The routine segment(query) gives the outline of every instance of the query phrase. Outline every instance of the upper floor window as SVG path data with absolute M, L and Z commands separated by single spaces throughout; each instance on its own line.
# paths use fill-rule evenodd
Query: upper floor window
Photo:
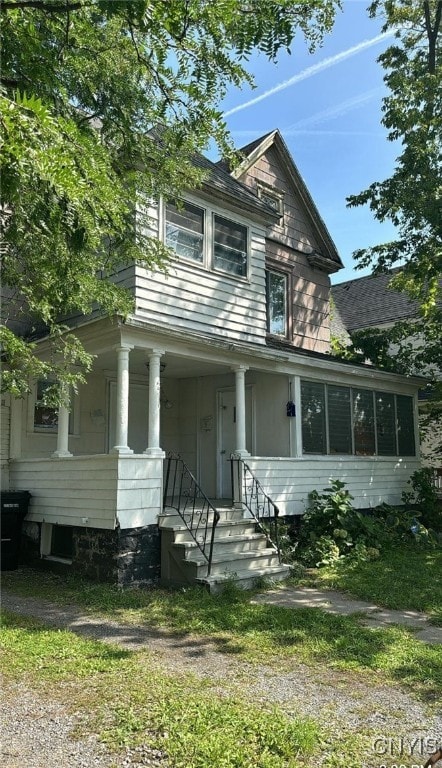
M 247 276 L 247 228 L 242 225 L 215 214 L 214 216 L 213 235 L 213 260 L 214 268 L 239 276 L 243 277 Z
M 301 381 L 303 452 L 308 453 L 395 456 L 413 456 L 416 452 L 415 442 L 413 398 L 408 396 L 326 384 L 309 381 Z
M 219 215 L 207 208 L 202 208 L 187 201 L 173 202 L 165 204 L 165 243 L 178 257 L 198 263 L 208 269 L 213 269 L 240 277 L 247 277 L 248 271 L 248 230 L 247 226 Z
M 276 335 L 285 337 L 287 334 L 287 276 L 281 273 L 272 271 L 267 271 L 266 276 L 267 304 L 267 329 L 269 333 Z
M 197 207 L 189 203 L 181 202 L 179 206 L 173 203 L 168 203 L 166 207 L 166 245 L 177 253 L 178 256 L 202 263 L 204 258 L 204 210 Z

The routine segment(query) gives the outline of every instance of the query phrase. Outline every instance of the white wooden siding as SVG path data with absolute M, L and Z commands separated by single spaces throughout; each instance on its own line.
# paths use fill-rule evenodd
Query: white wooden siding
M 308 493 L 315 489 L 321 492 L 329 486 L 330 479 L 338 479 L 346 483 L 346 487 L 354 498 L 353 505 L 361 509 L 374 507 L 383 502 L 394 504 L 401 504 L 401 495 L 411 474 L 421 466 L 417 458 L 375 457 L 369 458 L 351 457 L 267 458 L 251 457 L 247 459 L 247 463 L 258 478 L 264 489 L 280 509 L 281 514 L 302 514 L 308 505 Z
M 170 262 L 167 274 L 157 271 L 150 271 L 140 266 L 136 266 L 136 314 L 141 318 L 171 327 L 186 328 L 195 332 L 239 340 L 265 344 L 266 326 L 265 259 L 265 245 L 264 230 L 249 223 L 250 260 L 247 280 L 213 271 L 200 265 L 175 259 Z M 211 210 L 246 225 L 248 222 L 220 209 Z M 159 215 L 157 207 L 152 206 L 149 211 L 152 221 Z M 151 235 L 158 236 L 158 226 L 152 223 Z
M 123 529 L 156 523 L 161 506 L 162 460 L 144 456 L 119 457 L 115 455 L 87 456 L 63 459 L 34 459 L 14 461 L 11 465 L 11 484 L 15 489 L 29 490 L 32 495 L 29 512 L 26 519 L 30 521 L 96 528 L 113 529 L 118 523 Z
M 8 396 L 2 396 L 1 406 L 0 442 L 0 462 L 1 488 L 5 490 L 9 489 L 9 467 L 10 445 L 10 402 Z

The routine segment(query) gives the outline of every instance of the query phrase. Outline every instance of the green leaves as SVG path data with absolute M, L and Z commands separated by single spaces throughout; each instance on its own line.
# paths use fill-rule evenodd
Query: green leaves
M 2 323 L 9 331 L 3 338 L 3 353 L 10 370 L 2 385 L 23 392 L 26 388 L 25 376 L 34 374 L 30 354 L 23 354 L 24 366 L 14 368 L 17 357 L 13 340 L 12 310 L 31 320 L 33 329 L 43 326 L 54 335 L 59 317 L 84 315 L 94 310 L 125 315 L 132 310 L 132 298 L 111 281 L 121 268 L 135 262 L 164 269 L 169 255 L 163 246 L 146 235 L 142 211 L 137 211 L 137 232 L 134 213 L 137 197 L 178 197 L 184 189 L 200 185 L 203 173 L 193 165 L 192 158 L 214 139 L 225 157 L 233 151 L 218 105 L 229 87 L 253 83 L 243 63 L 254 49 L 274 60 L 279 50 L 289 47 L 299 29 L 310 47 L 315 47 L 332 24 L 338 0 L 314 0 L 310 2 L 221 0 L 211 3 L 200 0 L 107 0 L 58 2 L 54 0 L 7 1 L 1 7 L 2 66 L 0 99 L 2 143 L 3 245 L 2 283 L 21 300 L 3 307 Z M 156 127 L 161 126 L 161 142 Z

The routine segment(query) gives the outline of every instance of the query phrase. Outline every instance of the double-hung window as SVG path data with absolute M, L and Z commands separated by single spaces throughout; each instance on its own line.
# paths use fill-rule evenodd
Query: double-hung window
M 204 259 L 204 210 L 187 202 L 171 203 L 166 204 L 166 245 L 174 251 L 178 256 L 196 262 L 203 263 Z
M 266 276 L 267 304 L 267 331 L 271 334 L 279 336 L 286 337 L 287 333 L 287 275 L 277 272 L 271 271 L 267 271 Z
M 213 221 L 213 265 L 215 269 L 231 274 L 242 277 L 247 277 L 247 227 L 220 216 L 214 214 Z

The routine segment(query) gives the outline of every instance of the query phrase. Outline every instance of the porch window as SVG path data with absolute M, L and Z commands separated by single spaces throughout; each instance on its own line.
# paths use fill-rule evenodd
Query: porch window
M 54 382 L 43 380 L 38 380 L 35 386 L 35 394 L 34 398 L 30 395 L 28 409 L 28 430 L 38 432 L 57 433 L 58 429 L 58 407 L 48 404 L 47 397 L 49 388 L 54 387 Z M 69 434 L 76 432 L 74 418 L 74 406 L 75 398 L 71 392 L 70 400 L 69 427 Z M 75 407 L 75 412 L 78 416 L 78 408 Z
M 416 454 L 413 398 L 409 396 L 324 384 L 317 382 L 301 381 L 302 436 L 304 453 L 372 455 L 387 456 L 412 456 Z
M 397 454 L 396 432 L 395 425 L 395 402 L 394 395 L 387 393 L 376 393 L 376 426 L 378 449 L 379 455 L 384 455 L 388 456 Z
M 352 389 L 352 396 L 353 422 L 354 444 L 354 451 L 356 455 L 374 455 L 376 451 L 374 408 L 373 392 L 368 390 L 360 389 Z
M 324 385 L 315 382 L 301 381 L 301 388 L 302 412 L 302 429 L 303 451 L 306 453 L 321 454 L 326 453 L 326 429 L 325 406 L 325 392 Z
M 287 334 L 287 276 L 279 272 L 267 271 L 266 276 L 267 302 L 267 328 L 268 332 L 274 335 L 285 337 Z
M 413 403 L 412 398 L 403 395 L 396 396 L 397 412 L 397 423 L 398 427 L 397 431 L 398 439 L 398 452 L 400 456 L 414 455 L 416 450 L 415 443 L 414 418 Z
M 38 380 L 36 387 L 36 392 L 34 412 L 34 429 L 37 431 L 57 431 L 58 425 L 58 408 L 46 404 L 45 399 L 48 393 L 49 388 L 53 386 L 53 382 L 49 382 L 44 380 Z
M 214 214 L 213 223 L 213 262 L 214 268 L 238 276 L 247 277 L 247 228 L 237 223 Z
M 351 407 L 350 404 L 350 391 L 347 387 L 333 386 L 327 386 L 327 395 L 329 434 L 329 453 L 336 454 L 352 454 L 352 449 Z
M 174 251 L 180 257 L 201 263 L 203 262 L 204 254 L 204 210 L 187 202 L 183 202 L 176 204 L 171 202 L 166 205 L 166 245 Z

